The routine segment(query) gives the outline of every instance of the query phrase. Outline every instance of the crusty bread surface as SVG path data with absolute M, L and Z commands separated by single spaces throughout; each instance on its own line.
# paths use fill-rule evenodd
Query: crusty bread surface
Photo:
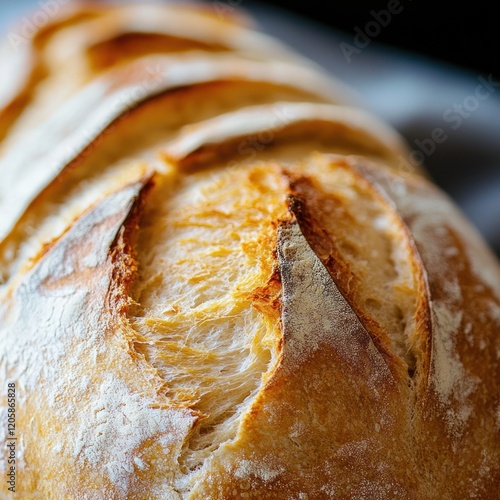
M 17 69 L 0 90 L 0 412 L 0 443 L 3 451 L 9 443 L 7 384 L 16 384 L 16 494 L 1 480 L 0 498 L 36 499 L 418 499 L 499 498 L 500 470 L 500 267 L 494 255 L 449 198 L 409 161 L 407 147 L 393 129 L 353 105 L 348 91 L 315 66 L 255 29 L 245 16 L 184 3 L 122 6 L 88 2 L 65 7 L 18 50 L 5 49 L 5 59 Z M 4 479 L 10 466 L 2 452 L 0 470 Z

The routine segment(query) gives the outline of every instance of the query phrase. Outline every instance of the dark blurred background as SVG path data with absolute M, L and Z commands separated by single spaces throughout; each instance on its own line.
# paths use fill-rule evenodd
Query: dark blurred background
M 400 0 L 392 3 L 387 0 L 353 0 L 346 2 L 327 2 L 316 0 L 293 2 L 282 0 L 265 0 L 262 4 L 284 8 L 299 15 L 321 23 L 334 29 L 353 34 L 356 26 L 361 28 L 374 19 L 371 11 L 387 10 L 390 4 L 393 10 L 398 10 L 397 4 L 402 7 L 401 12 L 393 16 L 396 22 L 392 22 L 380 32 L 375 41 L 414 51 L 482 73 L 493 73 L 500 78 L 500 43 L 499 6 L 497 2 L 488 2 L 484 1 L 462 4 L 456 1 L 442 0 L 432 3 L 415 0 Z

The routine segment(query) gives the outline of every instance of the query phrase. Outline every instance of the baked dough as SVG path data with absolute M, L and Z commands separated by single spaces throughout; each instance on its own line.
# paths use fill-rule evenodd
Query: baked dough
M 497 498 L 500 479 L 500 269 L 496 258 L 450 200 L 407 161 L 408 151 L 396 132 L 361 110 L 347 106 L 348 92 L 308 62 L 251 30 L 242 17 L 220 19 L 202 8 L 169 5 L 143 10 L 142 6 L 70 6 L 33 40 L 30 49 L 44 75 L 32 68 L 0 111 L 4 139 L 0 169 L 0 381 L 16 385 L 16 496 L 28 499 L 318 499 L 329 498 L 418 499 Z M 3 451 L 9 442 L 7 390 L 0 394 L 0 443 Z M 17 115 L 4 111 L 16 99 L 25 106 Z M 63 64 L 66 40 L 74 40 L 71 58 Z M 4 479 L 10 466 L 2 453 L 0 467 Z M 14 499 L 2 479 L 0 497 Z

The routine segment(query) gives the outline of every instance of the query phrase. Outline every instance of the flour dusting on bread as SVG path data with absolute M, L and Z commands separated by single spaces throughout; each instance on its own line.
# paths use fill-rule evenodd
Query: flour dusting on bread
M 500 481 L 500 269 L 498 262 L 449 199 L 428 181 L 421 169 L 410 172 L 403 160 L 408 150 L 396 132 L 348 103 L 343 88 L 310 62 L 256 31 L 239 15 L 220 16 L 205 7 L 169 3 L 150 6 L 84 2 L 65 7 L 35 32 L 23 50 L 0 57 L 13 71 L 0 88 L 0 381 L 16 383 L 16 461 L 19 497 L 153 500 L 371 498 L 496 498 Z M 4 392 L 0 394 L 0 420 L 8 422 L 10 405 Z M 12 437 L 1 425 L 0 448 Z M 9 471 L 5 454 L 0 454 L 0 472 Z

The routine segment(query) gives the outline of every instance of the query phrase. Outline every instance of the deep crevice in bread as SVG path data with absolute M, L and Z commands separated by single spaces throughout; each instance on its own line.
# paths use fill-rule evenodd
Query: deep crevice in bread
M 142 56 L 151 54 L 160 53 L 165 54 L 196 50 L 208 52 L 222 52 L 229 51 L 230 48 L 221 44 L 212 44 L 191 39 L 171 36 L 165 34 L 141 32 L 126 32 L 89 46 L 86 51 L 93 69 L 99 71 L 121 64 Z
M 299 100 L 305 97 L 303 92 L 293 88 L 268 82 L 226 81 L 215 80 L 180 88 L 174 88 L 159 96 L 147 99 L 135 109 L 126 109 L 118 119 L 87 145 L 83 152 L 71 158 L 62 173 L 56 174 L 48 187 L 40 193 L 4 240 L 0 240 L 0 285 L 5 284 L 24 265 L 31 266 L 30 260 L 38 255 L 44 244 L 57 237 L 84 211 L 103 196 L 144 175 L 145 170 L 157 167 L 156 152 L 160 146 L 174 137 L 183 126 L 250 104 L 272 102 L 277 99 Z M 88 138 L 95 131 L 85 129 L 81 132 Z
M 252 168 L 218 169 L 188 176 L 174 176 L 157 190 L 142 219 L 136 245 L 138 275 L 130 296 L 136 305 L 130 310 L 129 320 L 137 335 L 136 348 L 157 371 L 164 382 L 165 394 L 172 405 L 190 408 L 200 416 L 179 460 L 180 469 L 186 474 L 195 470 L 223 443 L 235 438 L 242 416 L 249 407 L 278 357 L 280 338 L 279 308 L 276 299 L 280 289 L 275 273 L 276 220 L 286 216 L 285 185 L 279 169 L 256 166 Z
M 267 37 L 239 28 L 231 11 L 191 6 L 87 3 L 45 13 L 49 18 L 6 60 L 0 114 L 1 164 L 0 209 L 0 276 L 11 279 L 0 287 L 0 373 L 15 381 L 21 404 L 16 407 L 18 492 L 21 497 L 74 498 L 171 498 L 496 498 L 499 480 L 498 409 L 500 302 L 499 264 L 440 191 L 414 174 L 399 135 L 357 109 L 313 103 L 346 101 L 312 66 L 279 62 L 301 59 Z M 94 82 L 52 121 L 43 121 L 90 80 Z M 144 206 L 142 201 L 152 171 L 161 173 Z M 150 56 L 129 64 L 132 59 L 159 52 L 181 52 L 180 56 Z M 0 396 L 0 413 L 7 415 L 7 398 Z M 42 122 L 40 133 L 26 134 Z M 124 65 L 104 76 L 101 71 Z
M 414 377 L 416 368 L 416 357 L 410 341 L 410 332 L 414 329 L 418 299 L 418 289 L 412 266 L 411 246 L 400 227 L 401 223 L 397 214 L 381 201 L 373 190 L 341 162 L 327 164 L 324 158 L 319 164 L 315 162 L 314 169 L 304 163 L 304 173 L 289 172 L 291 187 L 290 208 L 297 218 L 311 246 L 323 262 L 380 350 L 387 356 L 395 356 L 404 362 L 408 376 Z

